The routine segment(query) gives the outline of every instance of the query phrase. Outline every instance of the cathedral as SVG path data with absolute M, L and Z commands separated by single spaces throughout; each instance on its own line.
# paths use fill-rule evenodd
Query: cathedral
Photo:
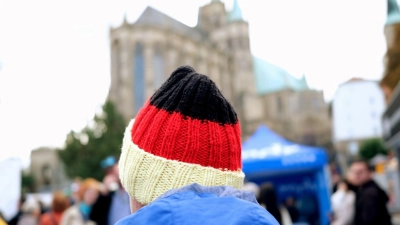
M 111 84 L 108 98 L 115 103 L 126 120 L 133 118 L 145 102 L 179 65 L 189 65 L 194 67 L 197 72 L 207 75 L 213 80 L 228 100 L 234 107 L 239 116 L 242 129 L 242 136 L 244 140 L 256 130 L 260 124 L 264 124 L 290 140 L 309 145 L 323 145 L 331 141 L 331 124 L 327 105 L 324 100 L 322 91 L 318 91 L 310 89 L 304 76 L 299 79 L 292 76 L 285 70 L 252 55 L 250 48 L 249 25 L 242 17 L 242 12 L 237 0 L 234 0 L 233 10 L 227 11 L 223 2 L 219 0 L 213 0 L 199 8 L 198 21 L 196 27 L 190 27 L 151 7 L 147 7 L 135 23 L 128 23 L 125 18 L 123 22 L 119 27 L 110 29 L 111 62 Z
M 398 83 L 400 79 L 400 65 L 399 61 L 400 49 L 400 12 L 397 0 L 387 0 L 387 19 L 384 28 L 384 34 L 386 39 L 387 49 L 386 54 L 384 58 L 385 70 L 382 78 L 380 83 L 385 95 L 387 102 L 389 101 L 393 91 Z

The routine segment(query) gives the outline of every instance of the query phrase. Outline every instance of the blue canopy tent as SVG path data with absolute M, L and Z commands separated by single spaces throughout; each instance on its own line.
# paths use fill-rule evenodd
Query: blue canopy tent
M 319 221 L 314 224 L 321 224 L 325 225 L 329 224 L 328 216 L 330 212 L 330 183 L 329 174 L 327 166 L 327 157 L 324 149 L 296 144 L 280 136 L 265 126 L 260 126 L 256 132 L 243 144 L 242 161 L 243 159 L 243 170 L 246 175 L 247 180 L 260 184 L 264 182 L 272 182 L 276 189 L 280 202 L 289 197 L 299 198 L 298 204 L 307 205 L 308 208 L 319 213 L 315 216 Z M 315 201 L 315 207 L 310 203 L 314 197 Z

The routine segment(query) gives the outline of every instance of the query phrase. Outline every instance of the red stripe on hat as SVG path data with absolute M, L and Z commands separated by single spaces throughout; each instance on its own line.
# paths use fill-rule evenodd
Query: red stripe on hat
M 147 152 L 167 159 L 213 167 L 217 169 L 235 171 L 242 169 L 241 155 L 240 128 L 240 124 L 226 125 L 221 125 L 215 122 L 207 121 L 202 121 L 184 116 L 178 112 L 171 113 L 151 105 L 147 102 L 136 117 L 132 130 L 132 141 L 142 149 Z

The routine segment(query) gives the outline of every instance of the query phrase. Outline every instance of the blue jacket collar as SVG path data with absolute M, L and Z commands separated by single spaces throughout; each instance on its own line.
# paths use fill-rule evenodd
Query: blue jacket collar
M 190 191 L 195 192 L 199 194 L 203 193 L 207 193 L 214 194 L 219 197 L 230 196 L 258 204 L 254 194 L 251 192 L 238 190 L 232 187 L 228 186 L 202 186 L 196 183 L 191 184 L 178 189 L 173 189 L 165 193 L 155 200 L 158 200 L 164 198 L 165 198 L 174 194 Z

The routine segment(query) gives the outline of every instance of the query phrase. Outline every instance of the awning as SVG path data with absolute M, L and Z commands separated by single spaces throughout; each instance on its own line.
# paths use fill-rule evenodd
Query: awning
M 324 149 L 315 147 L 301 145 L 290 141 L 282 137 L 263 125 L 257 129 L 257 130 L 243 145 L 242 157 L 243 165 L 243 170 L 247 177 L 280 174 L 280 173 L 297 172 L 305 170 L 311 170 L 323 167 L 327 162 L 327 157 Z

